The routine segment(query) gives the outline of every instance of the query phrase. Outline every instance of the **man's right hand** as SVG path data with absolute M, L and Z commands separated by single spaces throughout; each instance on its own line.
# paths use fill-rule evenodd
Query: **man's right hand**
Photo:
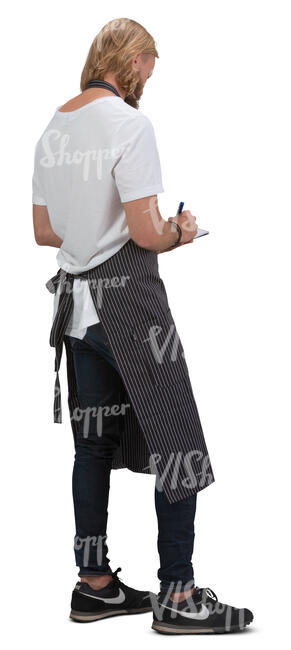
M 188 210 L 183 210 L 180 214 L 173 217 L 169 217 L 168 222 L 175 221 L 180 227 L 182 231 L 182 236 L 180 244 L 188 243 L 192 241 L 196 235 L 198 231 L 198 227 L 196 223 L 196 217 Z

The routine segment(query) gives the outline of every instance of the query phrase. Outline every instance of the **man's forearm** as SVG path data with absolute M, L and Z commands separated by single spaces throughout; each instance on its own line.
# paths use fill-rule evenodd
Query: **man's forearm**
M 172 250 L 172 246 L 177 243 L 178 237 L 178 232 L 176 227 L 169 221 L 162 220 L 165 222 L 162 227 L 162 231 L 160 233 L 156 231 L 154 237 L 153 236 L 152 231 L 149 239 L 142 244 L 138 244 L 149 250 L 153 250 L 158 252 L 162 252 L 168 250 Z

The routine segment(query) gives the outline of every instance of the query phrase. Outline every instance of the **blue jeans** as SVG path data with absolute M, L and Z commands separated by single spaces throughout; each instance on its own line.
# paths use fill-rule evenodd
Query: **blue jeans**
M 75 447 L 75 458 L 73 472 L 73 494 L 76 529 L 75 542 L 74 546 L 76 563 L 79 568 L 79 576 L 112 574 L 109 562 L 106 531 L 107 527 L 110 475 L 113 457 L 120 444 L 122 421 L 126 407 L 125 390 L 103 326 L 99 323 L 87 328 L 86 335 L 82 340 L 69 336 L 72 349 L 80 408 L 76 413 L 78 428 Z M 158 523 L 158 548 L 160 560 L 160 567 L 157 574 L 160 581 L 160 590 L 177 589 L 194 584 L 192 557 L 194 541 L 194 520 L 196 508 L 196 494 L 173 504 L 169 503 L 157 480 L 155 488 L 155 505 Z

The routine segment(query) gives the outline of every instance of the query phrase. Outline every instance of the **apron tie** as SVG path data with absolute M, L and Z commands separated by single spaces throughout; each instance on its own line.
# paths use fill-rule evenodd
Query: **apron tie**
M 73 298 L 73 284 L 75 278 L 88 279 L 88 272 L 77 274 L 73 274 L 66 272 L 60 267 L 56 275 L 49 279 L 46 284 L 47 289 L 52 293 L 56 293 L 60 284 L 60 290 L 58 306 L 51 329 L 49 342 L 51 347 L 55 347 L 56 351 L 55 356 L 55 368 L 56 375 L 54 391 L 54 403 L 53 407 L 54 417 L 54 423 L 62 423 L 61 390 L 60 386 L 59 371 L 61 362 L 64 336 L 70 319 L 73 312 L 74 303 Z

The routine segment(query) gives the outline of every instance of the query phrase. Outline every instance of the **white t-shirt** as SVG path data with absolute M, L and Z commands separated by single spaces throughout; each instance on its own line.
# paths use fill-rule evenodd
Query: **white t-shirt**
M 122 203 L 163 192 L 160 162 L 153 128 L 149 119 L 139 111 L 130 106 L 117 96 L 107 96 L 95 100 L 71 112 L 60 112 L 58 108 L 36 146 L 33 180 L 33 203 L 47 206 L 52 229 L 64 241 L 56 256 L 58 265 L 70 273 L 80 273 L 100 264 L 112 256 L 129 240 L 130 236 Z M 96 323 L 98 319 L 87 281 L 75 279 L 74 284 L 74 311 L 66 333 L 83 338 L 89 325 Z M 56 311 L 59 297 L 57 292 L 54 303 L 54 315 Z

